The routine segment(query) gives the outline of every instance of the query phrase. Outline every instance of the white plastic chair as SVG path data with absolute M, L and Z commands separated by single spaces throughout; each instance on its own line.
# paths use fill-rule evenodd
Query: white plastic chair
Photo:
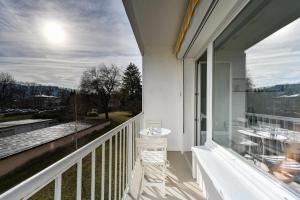
M 146 185 L 147 186 L 152 186 L 161 187 L 163 196 L 165 196 L 165 188 L 167 160 L 167 139 L 165 138 L 137 138 L 136 141 L 138 157 L 140 159 L 142 167 L 142 179 L 141 188 L 140 192 L 142 193 Z M 152 174 L 152 175 L 159 174 L 161 179 L 159 182 L 152 182 L 147 180 L 146 177 L 149 173 L 149 175 Z M 159 170 L 155 169 L 152 168 L 159 168 Z

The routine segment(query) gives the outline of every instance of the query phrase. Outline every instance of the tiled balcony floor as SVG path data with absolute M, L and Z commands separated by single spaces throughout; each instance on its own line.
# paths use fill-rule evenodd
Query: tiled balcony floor
M 192 177 L 192 173 L 190 168 L 186 161 L 186 160 L 180 152 L 168 152 L 168 159 L 170 163 L 170 167 L 168 169 L 166 183 L 166 194 L 165 198 L 163 198 L 160 190 L 156 187 L 147 187 L 143 193 L 141 199 L 146 200 L 159 200 L 164 199 L 171 200 L 200 200 L 205 199 L 202 194 L 198 187 L 196 182 Z M 133 200 L 132 198 L 128 197 L 127 200 Z

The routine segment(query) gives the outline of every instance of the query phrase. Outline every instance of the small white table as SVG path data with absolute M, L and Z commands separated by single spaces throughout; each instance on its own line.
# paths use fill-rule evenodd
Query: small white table
M 163 137 L 168 135 L 172 132 L 171 131 L 170 129 L 162 128 L 145 128 L 147 129 L 142 129 L 140 132 L 141 135 L 147 137 Z

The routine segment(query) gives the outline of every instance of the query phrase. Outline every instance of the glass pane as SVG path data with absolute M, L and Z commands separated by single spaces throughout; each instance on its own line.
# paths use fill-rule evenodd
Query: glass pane
M 263 171 L 275 177 L 300 194 L 300 107 L 300 8 L 300 2 L 296 0 L 280 1 L 266 1 L 252 0 L 217 39 L 214 44 L 213 93 L 213 140 L 224 147 L 238 154 L 251 164 L 258 166 Z
M 195 81 L 196 79 L 195 86 L 195 110 L 196 114 L 195 119 L 195 146 L 204 145 L 206 141 L 206 98 L 207 78 L 206 80 L 207 74 L 207 52 L 205 51 L 198 61 L 195 70 Z

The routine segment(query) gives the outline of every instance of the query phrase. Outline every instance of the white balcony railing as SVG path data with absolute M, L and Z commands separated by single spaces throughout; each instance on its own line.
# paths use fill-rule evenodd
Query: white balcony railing
M 104 191 L 108 191 L 108 199 L 123 199 L 126 195 L 126 191 L 130 182 L 133 166 L 135 159 L 135 138 L 138 136 L 141 125 L 143 114 L 141 113 L 122 124 L 74 152 L 57 162 L 30 178 L 4 193 L 0 197 L 0 199 L 10 200 L 23 199 L 28 199 L 38 192 L 50 183 L 54 181 L 54 200 L 61 200 L 62 188 L 62 174 L 75 165 L 77 165 L 76 199 L 80 200 L 82 196 L 82 161 L 87 155 L 91 154 L 91 178 L 90 199 L 94 200 L 96 192 L 101 192 L 100 196 L 102 200 L 104 199 Z M 101 172 L 100 176 L 96 176 L 96 151 L 99 147 L 102 151 Z M 96 190 L 95 185 L 97 179 L 101 180 L 101 188 Z M 105 170 L 106 162 L 105 156 L 107 151 L 109 156 L 108 163 L 108 169 Z M 105 178 L 108 170 L 108 182 L 105 181 Z M 109 147 L 105 148 L 106 143 L 108 143 Z M 114 148 L 114 160 L 112 153 Z
M 270 115 L 253 113 L 246 113 L 246 126 L 249 127 L 266 127 L 269 129 L 273 129 L 273 132 L 276 132 L 276 134 L 283 135 L 287 138 L 286 142 L 289 143 L 295 143 L 295 142 L 299 143 L 300 141 L 300 118 L 287 117 L 274 115 Z
M 253 113 L 246 113 L 246 116 L 248 120 L 248 124 L 249 123 L 257 121 L 265 122 L 265 123 L 277 125 L 282 127 L 281 128 L 291 129 L 295 128 L 294 126 L 300 124 L 300 118 L 287 117 L 274 115 L 270 115 Z

